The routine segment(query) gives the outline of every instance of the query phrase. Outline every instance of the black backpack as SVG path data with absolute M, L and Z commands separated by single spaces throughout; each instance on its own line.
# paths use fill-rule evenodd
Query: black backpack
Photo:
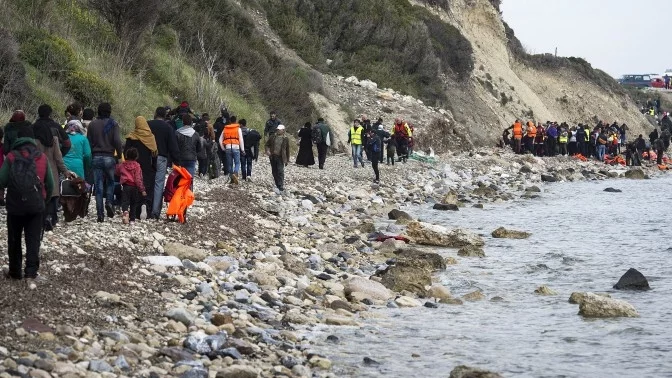
M 7 190 L 7 212 L 16 215 L 28 215 L 42 213 L 45 209 L 45 200 L 43 196 L 43 183 L 37 173 L 36 164 L 35 160 L 42 154 L 37 148 L 33 149 L 26 149 L 30 152 L 28 157 L 24 157 L 19 149 L 13 152 L 14 160 L 11 165 Z
M 311 132 L 311 136 L 312 142 L 316 145 L 320 144 L 324 142 L 322 132 L 319 126 L 317 125 L 312 127 Z

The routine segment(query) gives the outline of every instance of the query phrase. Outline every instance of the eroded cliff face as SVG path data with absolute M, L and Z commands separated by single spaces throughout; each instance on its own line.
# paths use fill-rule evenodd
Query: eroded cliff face
M 482 104 L 473 104 L 476 109 L 488 109 L 485 114 L 456 114 L 457 118 L 464 117 L 473 124 L 474 133 L 485 138 L 474 138 L 475 143 L 483 143 L 499 136 L 502 128 L 510 125 L 515 118 L 532 119 L 536 121 L 566 121 L 572 125 L 579 122 L 593 125 L 598 121 L 626 123 L 630 126 L 632 133 L 642 133 L 651 128 L 650 123 L 639 113 L 635 104 L 606 74 L 593 70 L 582 60 L 538 56 L 532 57 L 511 48 L 519 43 L 509 30 L 509 36 L 499 11 L 487 0 L 451 0 L 449 9 L 433 7 L 432 11 L 444 20 L 459 29 L 473 46 L 474 71 L 471 80 L 473 95 Z M 416 1 L 417 6 L 427 6 Z M 474 129 L 484 129 L 479 132 Z

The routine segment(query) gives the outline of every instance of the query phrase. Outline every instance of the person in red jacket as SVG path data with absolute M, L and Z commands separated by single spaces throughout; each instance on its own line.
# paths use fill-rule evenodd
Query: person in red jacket
M 123 213 L 122 220 L 124 224 L 135 221 L 135 216 L 139 207 L 142 205 L 144 198 L 147 194 L 143 183 L 142 170 L 140 165 L 137 161 L 139 155 L 137 149 L 133 148 L 129 148 L 125 154 L 125 161 L 116 167 L 115 174 L 120 176 L 120 183 L 122 186 L 122 209 Z

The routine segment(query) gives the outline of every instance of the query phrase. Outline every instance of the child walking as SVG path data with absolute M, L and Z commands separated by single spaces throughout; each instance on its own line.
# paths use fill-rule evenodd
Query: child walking
M 129 148 L 125 154 L 125 161 L 117 165 L 115 174 L 120 177 L 120 181 L 122 188 L 122 213 L 123 211 L 122 221 L 125 225 L 135 221 L 135 216 L 139 207 L 144 203 L 143 198 L 146 197 L 146 191 L 143 183 L 142 170 L 140 165 L 137 161 L 139 155 L 137 149 L 133 148 Z
M 394 165 L 395 162 L 395 158 L 397 147 L 396 139 L 392 137 L 385 139 L 385 143 L 387 144 L 386 153 L 387 151 L 387 165 Z

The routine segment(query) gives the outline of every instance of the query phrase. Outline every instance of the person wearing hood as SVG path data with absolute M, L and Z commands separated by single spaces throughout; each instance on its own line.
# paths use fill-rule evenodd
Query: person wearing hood
M 9 264 L 9 268 L 5 273 L 6 278 L 16 280 L 24 278 L 28 280 L 30 289 L 36 289 L 35 281 L 38 277 L 39 263 L 39 254 L 43 222 L 43 212 L 45 208 L 45 201 L 55 186 L 47 157 L 39 151 L 32 136 L 32 128 L 21 128 L 17 133 L 14 141 L 0 170 L 0 188 L 7 189 L 6 209 L 7 213 L 7 237 Z M 35 166 L 35 174 L 40 182 L 40 187 L 32 193 L 25 193 L 25 188 L 20 188 L 12 178 L 13 165 L 17 163 L 17 157 L 34 160 Z M 23 233 L 26 247 L 25 260 L 26 258 L 25 268 L 22 273 L 23 257 L 21 238 Z
M 182 117 L 183 126 L 176 131 L 177 142 L 179 153 L 179 165 L 185 168 L 193 178 L 196 172 L 197 157 L 201 147 L 200 137 L 193 127 L 193 120 L 190 114 L 184 114 Z M 193 187 L 193 180 L 192 182 L 192 189 Z
M 59 145 L 59 138 L 53 134 L 51 127 L 47 122 L 36 122 L 33 126 L 33 132 L 35 139 L 35 143 L 38 148 L 47 158 L 51 167 L 52 180 L 55 184 L 59 182 L 59 174 L 63 175 L 68 178 L 73 178 L 77 175 L 68 170 L 64 162 Z M 47 198 L 44 222 L 45 231 L 51 231 L 58 222 L 58 202 L 60 195 L 60 187 L 56 184 L 51 193 L 47 193 Z
M 72 119 L 66 125 L 66 131 L 71 142 L 71 147 L 66 156 L 63 157 L 64 163 L 68 170 L 73 172 L 79 177 L 85 179 L 87 176 L 91 168 L 92 158 L 90 145 L 88 140 L 86 137 L 86 130 L 80 120 Z
M 296 159 L 296 164 L 300 166 L 306 167 L 306 168 L 315 164 L 315 161 L 313 153 L 312 129 L 312 125 L 310 122 L 306 122 L 303 127 L 299 130 L 298 135 L 300 139 L 299 144 L 299 150 Z
M 4 134 L 3 149 L 5 154 L 9 152 L 12 148 L 13 144 L 18 138 L 18 134 L 20 130 L 24 129 L 28 129 L 32 130 L 30 122 L 26 120 L 25 113 L 21 110 L 15 110 L 12 115 L 8 123 L 4 127 Z
M 380 139 L 383 143 L 392 136 L 391 135 L 391 134 L 385 130 L 385 128 L 382 122 L 382 118 L 379 118 L 377 122 L 373 125 L 375 134 L 380 138 Z M 379 158 L 379 163 L 383 164 L 384 160 L 385 155 L 383 150 L 381 150 L 377 155 Z
M 71 147 L 71 142 L 68 137 L 63 127 L 62 127 L 55 121 L 51 117 L 53 110 L 49 105 L 44 104 L 38 107 L 38 119 L 34 122 L 33 127 L 37 126 L 41 127 L 43 126 L 47 126 L 54 136 L 58 137 L 58 146 L 60 150 L 62 156 L 65 156 Z
M 94 176 L 95 193 L 97 217 L 97 222 L 104 222 L 105 210 L 108 218 L 114 217 L 114 202 L 115 172 L 116 162 L 122 155 L 122 146 L 120 134 L 120 128 L 118 124 L 111 116 L 112 108 L 109 103 L 101 103 L 98 107 L 98 117 L 89 124 L 87 135 L 92 152 L 92 165 Z
M 142 115 L 135 118 L 135 128 L 127 137 L 125 143 L 125 152 L 132 148 L 136 149 L 138 156 L 136 160 L 141 168 L 144 188 L 153 188 L 155 182 L 157 155 L 158 157 L 158 149 L 154 134 L 152 132 L 146 119 Z M 144 196 L 142 206 L 137 206 L 137 214 L 132 214 L 131 218 L 143 220 L 147 219 L 147 214 L 151 211 L 153 202 L 153 196 Z

